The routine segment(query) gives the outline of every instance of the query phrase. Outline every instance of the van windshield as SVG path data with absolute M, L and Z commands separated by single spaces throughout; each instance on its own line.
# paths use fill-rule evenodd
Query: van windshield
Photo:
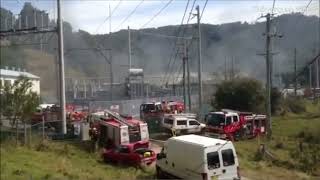
M 219 168 L 220 166 L 220 162 L 218 152 L 209 152 L 211 153 L 207 153 L 207 162 L 208 168 L 209 170 Z
M 207 125 L 212 126 L 220 126 L 220 124 L 224 124 L 225 122 L 225 116 L 222 114 L 209 114 L 207 117 Z

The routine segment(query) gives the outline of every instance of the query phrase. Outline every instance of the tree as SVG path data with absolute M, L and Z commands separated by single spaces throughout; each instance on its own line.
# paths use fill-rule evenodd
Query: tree
M 39 104 L 39 97 L 37 93 L 31 91 L 32 83 L 30 79 L 20 76 L 13 84 L 7 83 L 0 87 L 1 93 L 1 115 L 5 116 L 10 122 L 12 128 L 16 127 L 16 140 L 18 143 L 18 127 L 19 121 L 24 123 L 24 128 L 25 144 L 26 142 L 26 123 L 30 120 L 32 115 L 36 110 L 36 109 Z
M 264 91 L 260 82 L 256 80 L 247 78 L 239 78 L 227 81 L 223 81 L 222 83 L 218 85 L 214 97 L 213 106 L 219 109 L 223 108 L 227 108 L 232 109 L 243 111 L 261 111 L 264 104 Z

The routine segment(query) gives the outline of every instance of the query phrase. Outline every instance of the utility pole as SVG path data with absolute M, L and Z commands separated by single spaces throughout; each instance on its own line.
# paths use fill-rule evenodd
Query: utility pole
M 295 80 L 294 84 L 295 82 L 294 87 L 294 93 L 296 97 L 297 95 L 297 64 L 296 60 L 297 50 L 295 47 L 294 52 L 294 74 Z
M 22 18 L 21 14 L 18 14 L 19 26 L 18 28 L 21 29 L 21 26 Z
M 224 80 L 226 81 L 228 79 L 227 66 L 227 56 L 225 56 L 224 69 Z
M 320 88 L 320 84 L 319 79 L 320 81 L 319 76 L 319 58 L 315 61 L 314 65 L 315 63 L 316 69 L 316 87 L 319 88 Z
M 132 55 L 131 50 L 131 35 L 130 28 L 128 25 L 128 50 L 129 64 L 129 69 L 131 69 L 131 53 Z
M 34 27 L 37 27 L 37 21 L 36 10 L 33 10 L 34 20 Z
M 182 61 L 183 65 L 182 63 L 183 67 L 183 80 L 182 78 L 183 82 L 183 92 L 184 106 L 186 110 L 186 100 L 187 102 L 186 93 L 186 85 L 185 81 L 186 83 L 186 77 L 185 79 L 186 75 L 186 60 L 185 51 L 185 47 L 184 50 Z
M 185 53 L 186 51 L 185 57 L 187 58 L 185 58 L 187 69 L 187 81 L 188 97 L 188 104 L 189 112 L 191 112 L 191 95 L 190 80 L 190 70 L 189 63 L 188 52 L 188 48 L 185 44 Z
M 112 63 L 113 65 L 112 60 L 112 56 L 111 52 L 112 54 L 111 50 L 109 53 L 110 53 L 110 60 L 109 58 L 110 64 L 110 79 L 111 77 L 110 82 L 111 82 L 110 89 L 110 97 L 111 97 L 110 99 L 112 102 L 113 98 L 113 70 Z M 109 3 L 109 44 L 111 44 L 111 7 Z
M 200 19 L 200 15 L 199 4 L 196 8 L 197 12 L 196 16 L 197 16 L 198 33 L 198 83 L 199 99 L 199 114 L 200 118 L 202 117 L 201 113 L 202 107 L 202 75 L 201 77 L 202 70 L 201 53 L 201 34 Z
M 40 36 L 40 50 L 43 51 L 42 38 L 42 36 Z M 43 28 L 43 13 L 41 13 L 41 28 Z
M 312 64 L 310 64 L 309 67 L 309 87 L 312 92 L 312 86 L 313 88 L 312 83 Z
M 270 45 L 271 41 L 270 26 L 271 14 L 268 13 L 265 17 L 266 17 L 266 39 L 266 72 L 267 76 L 266 83 L 267 81 L 266 88 L 266 103 L 267 121 L 267 135 L 270 140 L 272 133 L 272 127 L 271 108 L 271 88 L 270 84 L 271 82 L 270 63 Z
M 58 38 L 59 64 L 59 69 L 60 77 L 59 75 L 60 81 L 60 106 L 61 110 L 62 128 L 62 133 L 65 134 L 67 133 L 66 122 L 66 118 L 65 99 L 65 82 L 64 63 L 64 53 L 63 34 L 63 26 L 61 12 L 61 0 L 57 0 L 58 17 L 58 21 L 57 26 L 58 24 Z

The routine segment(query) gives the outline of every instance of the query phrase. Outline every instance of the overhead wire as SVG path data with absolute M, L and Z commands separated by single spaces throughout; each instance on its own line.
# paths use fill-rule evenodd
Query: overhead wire
M 128 15 L 117 27 L 116 29 L 120 28 L 135 12 L 144 1 L 145 0 L 141 0 L 140 2 Z
M 174 44 L 173 50 L 170 56 L 169 62 L 167 67 L 166 70 L 164 77 L 161 84 L 165 84 L 167 85 L 170 79 L 170 74 L 172 74 L 175 62 L 178 52 L 178 49 L 177 51 L 176 50 L 177 47 L 178 39 L 177 39 Z M 176 30 L 175 35 L 177 32 L 179 37 L 180 33 L 184 20 L 186 14 L 190 1 L 191 0 L 187 0 L 189 1 L 187 2 L 183 17 L 182 18 L 179 28 Z M 196 0 L 194 0 L 193 6 L 194 4 Z M 173 55 L 174 57 L 175 56 L 174 59 L 173 61 Z M 175 52 L 176 51 L 176 54 L 174 55 Z M 184 36 L 183 34 L 182 36 Z M 171 63 L 172 61 L 172 65 Z
M 94 35 L 95 34 L 96 34 L 105 22 L 107 22 L 109 19 L 114 13 L 118 8 L 120 5 L 122 1 L 123 0 L 120 0 L 113 10 L 111 11 L 110 16 L 108 15 L 104 21 L 99 25 L 95 31 Z
M 173 0 L 169 0 L 165 5 L 165 6 L 162 7 L 151 19 L 144 24 L 142 25 L 140 29 L 144 28 L 145 27 L 155 19 L 159 14 L 171 4 Z

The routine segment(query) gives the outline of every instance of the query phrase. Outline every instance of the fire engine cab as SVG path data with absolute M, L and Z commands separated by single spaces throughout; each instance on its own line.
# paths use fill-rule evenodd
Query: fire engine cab
M 123 145 L 129 146 L 134 149 L 141 148 L 148 148 L 149 144 L 149 137 L 148 128 L 147 124 L 141 121 L 134 119 L 131 117 L 117 114 L 117 113 L 107 110 L 100 112 L 92 113 L 89 118 L 90 124 L 90 135 L 92 139 L 98 141 L 100 146 L 104 147 L 108 147 L 110 148 L 118 146 Z
M 223 109 L 222 111 L 208 113 L 205 117 L 206 127 L 206 135 L 224 139 L 236 140 L 240 138 L 253 138 L 261 134 L 265 134 L 266 124 L 266 115 L 259 115 L 248 112 L 241 112 L 227 109 Z

